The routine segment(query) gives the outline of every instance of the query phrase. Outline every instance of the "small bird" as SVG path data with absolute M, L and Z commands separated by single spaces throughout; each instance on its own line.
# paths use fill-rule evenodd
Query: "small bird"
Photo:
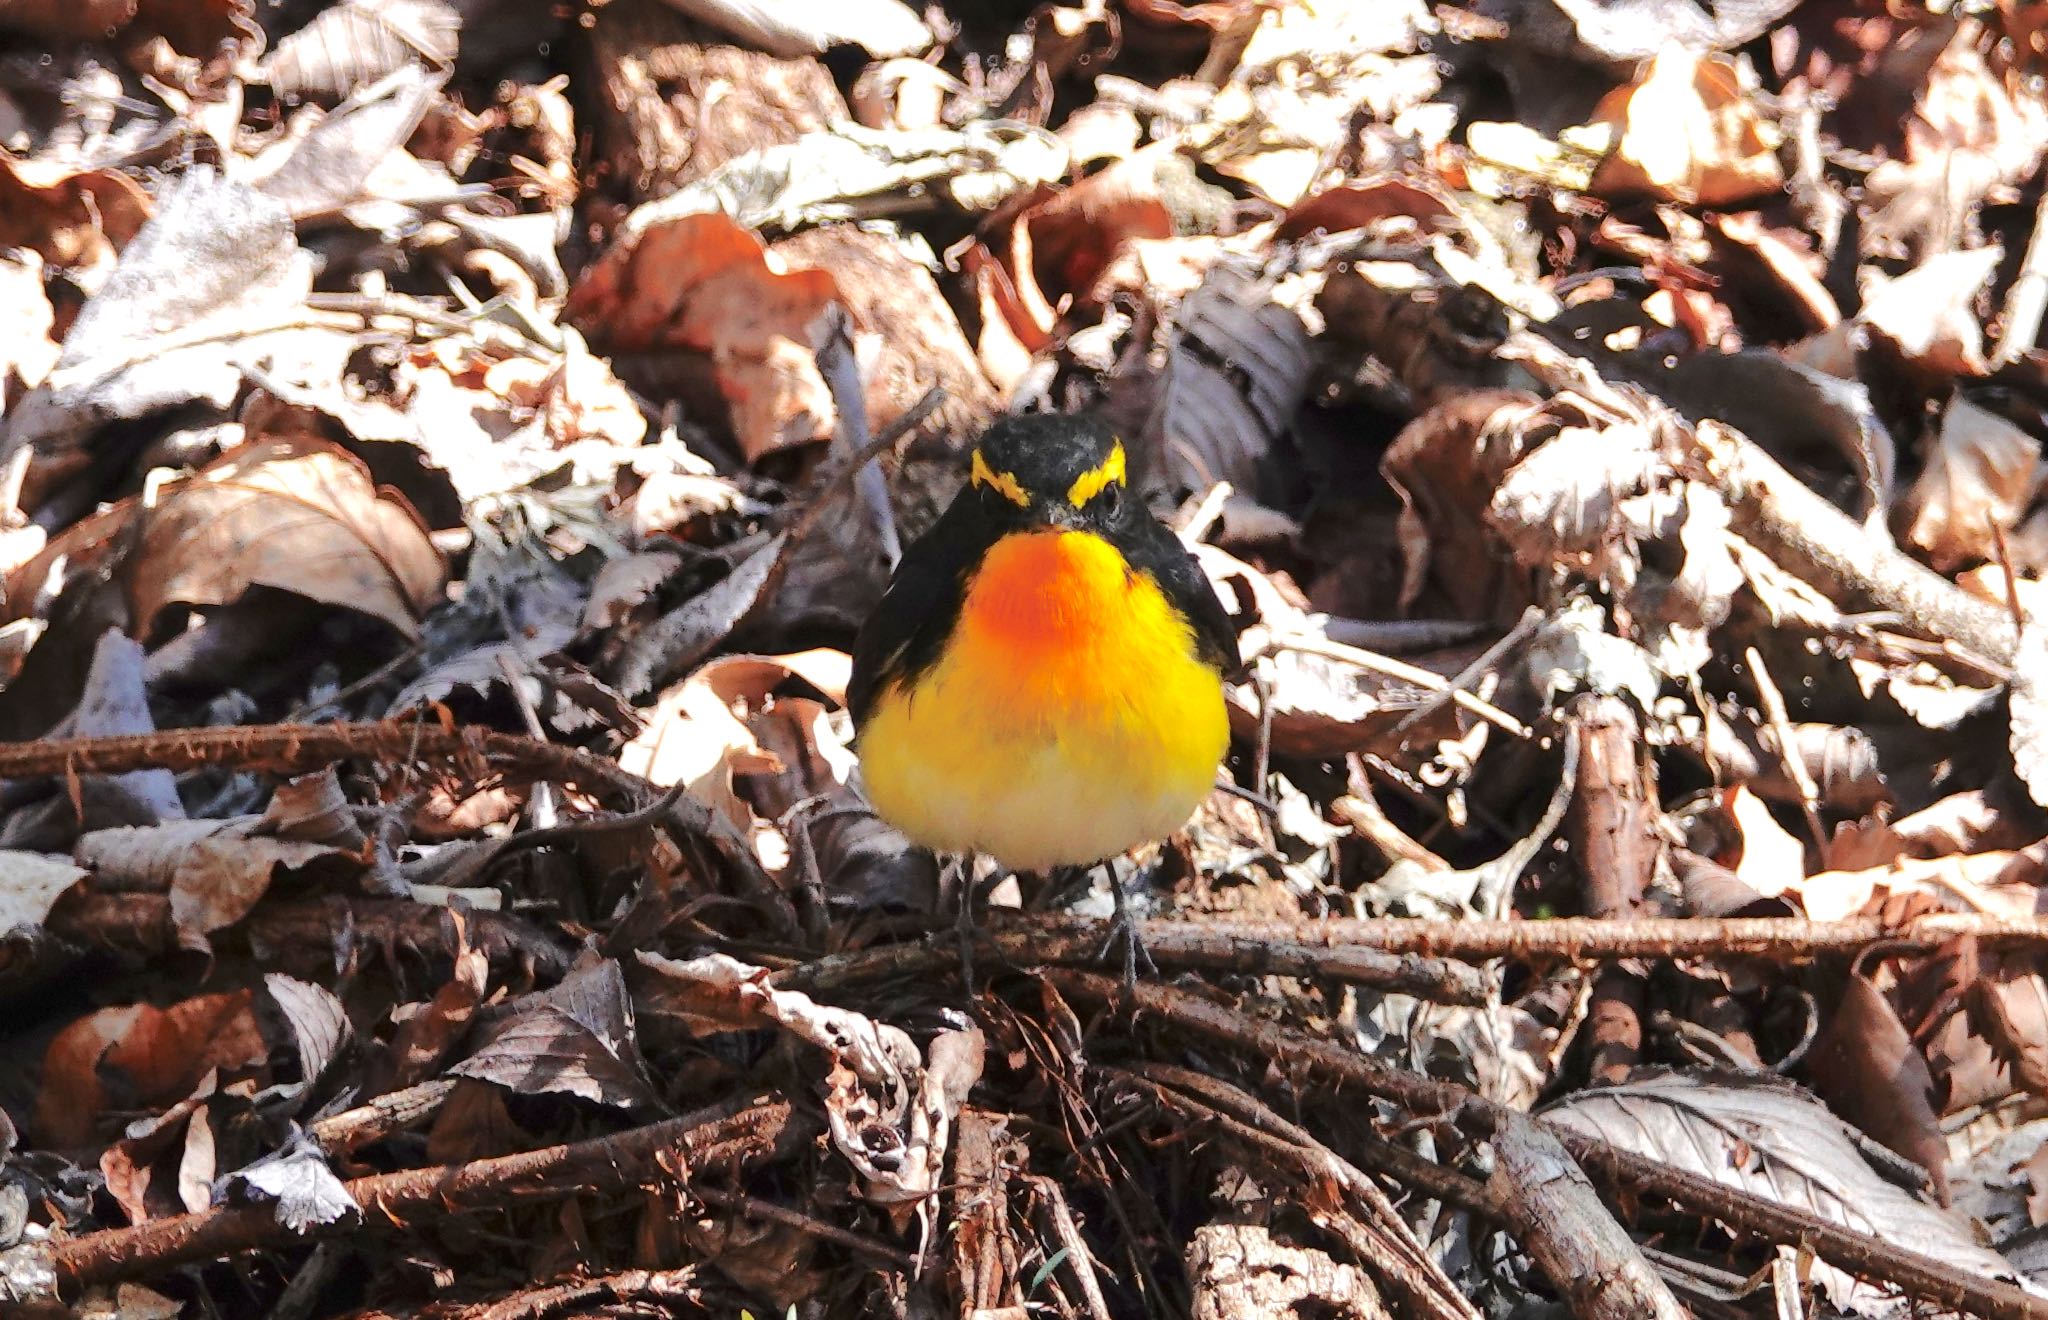
M 1240 663 L 1235 631 L 1208 581 L 1180 541 L 1128 490 L 1126 451 L 1106 422 L 1087 416 L 1035 415 L 1000 419 L 973 450 L 969 482 L 927 534 L 908 547 L 885 595 L 856 640 L 849 693 L 863 783 L 876 812 L 912 840 L 937 852 L 986 854 L 1011 870 L 1040 873 L 1099 863 L 1179 829 L 1212 788 L 1229 736 L 1222 682 Z M 1134 981 L 1141 950 L 1121 886 L 1111 877 L 1127 981 Z M 973 896 L 971 884 L 961 892 L 963 957 Z

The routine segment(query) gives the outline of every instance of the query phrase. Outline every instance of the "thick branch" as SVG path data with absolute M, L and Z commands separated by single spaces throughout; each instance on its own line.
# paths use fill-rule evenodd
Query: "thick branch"
M 1729 501 L 1733 530 L 1795 573 L 1811 581 L 1839 603 L 1894 612 L 1922 637 L 1959 642 L 1981 657 L 2009 667 L 2017 649 L 2017 630 L 2007 610 L 1971 596 L 1885 540 L 1869 534 L 1844 512 L 1792 476 L 1760 446 L 1726 427 L 1702 424 L 1697 440 Z

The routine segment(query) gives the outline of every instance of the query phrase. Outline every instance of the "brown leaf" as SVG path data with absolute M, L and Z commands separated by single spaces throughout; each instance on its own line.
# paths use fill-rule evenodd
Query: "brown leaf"
M 187 1188 L 210 1183 L 214 1169 L 212 1130 L 207 1114 L 208 1102 L 217 1092 L 217 1076 L 210 1072 L 193 1092 L 163 1113 L 134 1123 L 100 1155 L 99 1165 L 108 1189 L 132 1224 L 206 1208 L 207 1198 L 192 1206 Z
M 149 196 L 129 176 L 114 170 L 79 171 L 54 162 L 20 160 L 0 149 L 0 249 L 21 248 L 33 251 L 55 267 L 90 269 L 108 261 L 135 236 L 152 212 Z
M 42 1145 L 78 1148 L 91 1142 L 100 1113 L 110 1108 L 161 1108 L 187 1096 L 211 1069 L 242 1070 L 262 1063 L 269 1053 L 251 1008 L 253 993 L 246 989 L 186 999 L 163 1010 L 147 1004 L 104 1009 L 73 1022 L 58 1033 L 45 1051 L 36 1106 L 36 1132 Z
M 301 795 L 282 790 L 264 816 L 221 820 L 178 820 L 145 827 L 122 827 L 90 831 L 80 837 L 74 853 L 80 862 L 92 867 L 106 883 L 119 883 L 135 889 L 168 893 L 172 918 L 182 945 L 208 950 L 208 934 L 235 924 L 251 911 L 279 873 L 301 870 L 330 859 L 347 872 L 358 872 L 374 859 L 373 849 L 359 834 L 339 845 L 329 839 L 294 836 L 330 833 L 334 823 L 323 815 L 303 817 L 293 815 Z
M 1950 1204 L 1946 1145 L 1933 1104 L 1934 1084 L 1925 1060 L 1885 995 L 1861 973 L 1851 971 L 1839 1004 L 1813 1049 L 1809 1074 L 1815 1087 L 1834 1110 L 1876 1140 L 1927 1170 L 1942 1205 Z
M 132 21 L 136 13 L 138 0 L 12 0 L 0 8 L 0 29 L 24 32 L 49 40 L 91 40 L 112 36 Z
M 161 492 L 153 507 L 135 510 L 141 524 L 139 544 L 129 568 L 129 595 L 139 628 L 151 630 L 162 611 L 173 604 L 202 606 L 230 604 L 254 586 L 266 586 L 381 619 L 406 638 L 417 637 L 419 616 L 439 597 L 448 568 L 417 515 L 400 498 L 379 493 L 363 465 L 339 448 L 304 451 L 276 442 L 258 442 L 230 454 L 195 477 Z
M 437 1163 L 460 1164 L 531 1148 L 534 1141 L 509 1114 L 503 1089 L 485 1082 L 464 1079 L 459 1081 L 436 1114 L 426 1142 L 427 1158 Z
M 1516 436 L 1507 436 L 1502 443 L 1482 443 L 1500 419 L 1527 416 L 1537 408 L 1530 396 L 1508 391 L 1463 392 L 1413 419 L 1397 435 L 1383 457 L 1380 467 L 1402 501 L 1401 526 L 1405 563 L 1401 610 L 1412 610 L 1426 585 L 1441 589 L 1455 617 L 1488 617 L 1525 604 L 1526 590 L 1489 547 L 1484 518 L 1494 489 L 1522 452 Z
M 1924 553 L 1935 568 L 1947 572 L 1984 558 L 1994 549 L 1993 532 L 2011 529 L 2032 502 L 2048 473 L 2043 467 L 2038 440 L 1996 414 L 1972 404 L 1959 393 L 1951 397 L 1937 433 L 1930 438 L 1926 465 L 1904 500 L 1899 516 L 1907 520 L 1903 539 Z
M 2040 973 L 2038 961 L 2026 956 L 2005 956 L 1985 960 L 1985 976 L 1972 987 L 1976 997 L 1976 1018 L 2005 1061 L 2015 1083 L 2038 1096 L 2048 1096 L 2048 984 Z
M 840 293 L 831 273 L 813 269 L 786 271 L 769 266 L 761 239 L 721 214 L 699 213 L 657 222 L 642 231 L 623 231 L 572 291 L 564 316 L 598 345 L 615 351 L 684 348 L 710 355 L 721 392 L 732 409 L 732 429 L 750 461 L 781 447 L 829 436 L 837 414 L 810 350 L 809 326 Z
M 1617 135 L 1614 148 L 1594 172 L 1590 190 L 1607 197 L 1648 196 L 1664 200 L 1720 207 L 1774 192 L 1784 183 L 1774 136 L 1740 82 L 1734 62 L 1720 55 L 1701 56 L 1690 48 L 1671 44 L 1656 54 L 1635 83 L 1609 94 L 1594 111 L 1594 122 L 1611 126 Z
M 427 1003 L 408 1005 L 394 1012 L 399 1027 L 388 1049 L 389 1073 L 380 1089 L 395 1090 L 435 1077 L 444 1060 L 456 1049 L 468 1031 L 486 990 L 489 960 L 482 950 L 465 947 L 456 958 L 449 978 Z
M 570 975 L 551 990 L 529 997 L 472 1056 L 451 1068 L 448 1075 L 488 1081 L 516 1093 L 550 1092 L 568 1094 L 608 1106 L 633 1107 L 652 1103 L 635 1036 L 634 1013 L 617 962 L 607 959 Z

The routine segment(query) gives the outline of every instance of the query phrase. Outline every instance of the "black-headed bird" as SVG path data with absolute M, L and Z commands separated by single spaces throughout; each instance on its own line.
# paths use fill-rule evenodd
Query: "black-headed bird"
M 917 843 L 941 853 L 986 854 L 1008 869 L 1047 875 L 1062 868 L 1094 865 L 1180 829 L 1212 788 L 1229 739 L 1222 683 L 1240 663 L 1236 635 L 1208 580 L 1180 542 L 1128 487 L 1125 449 L 1104 421 L 1086 416 L 1032 415 L 998 420 L 974 447 L 969 482 L 930 530 L 907 549 L 885 595 L 856 641 L 849 694 L 865 791 L 878 814 Z M 1121 888 L 1110 876 L 1128 980 L 1141 953 Z M 962 886 L 963 957 L 974 886 Z

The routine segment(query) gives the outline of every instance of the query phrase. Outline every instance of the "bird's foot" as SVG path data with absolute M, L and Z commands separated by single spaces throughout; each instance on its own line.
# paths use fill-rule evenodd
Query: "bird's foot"
M 1150 974 L 1157 975 L 1159 969 L 1145 947 L 1125 893 L 1112 864 L 1107 871 L 1114 902 L 1114 912 L 1109 935 L 1096 956 L 1099 962 L 1108 962 L 1112 951 L 1120 947 L 1124 987 L 1127 993 L 1136 991 L 1141 966 Z

